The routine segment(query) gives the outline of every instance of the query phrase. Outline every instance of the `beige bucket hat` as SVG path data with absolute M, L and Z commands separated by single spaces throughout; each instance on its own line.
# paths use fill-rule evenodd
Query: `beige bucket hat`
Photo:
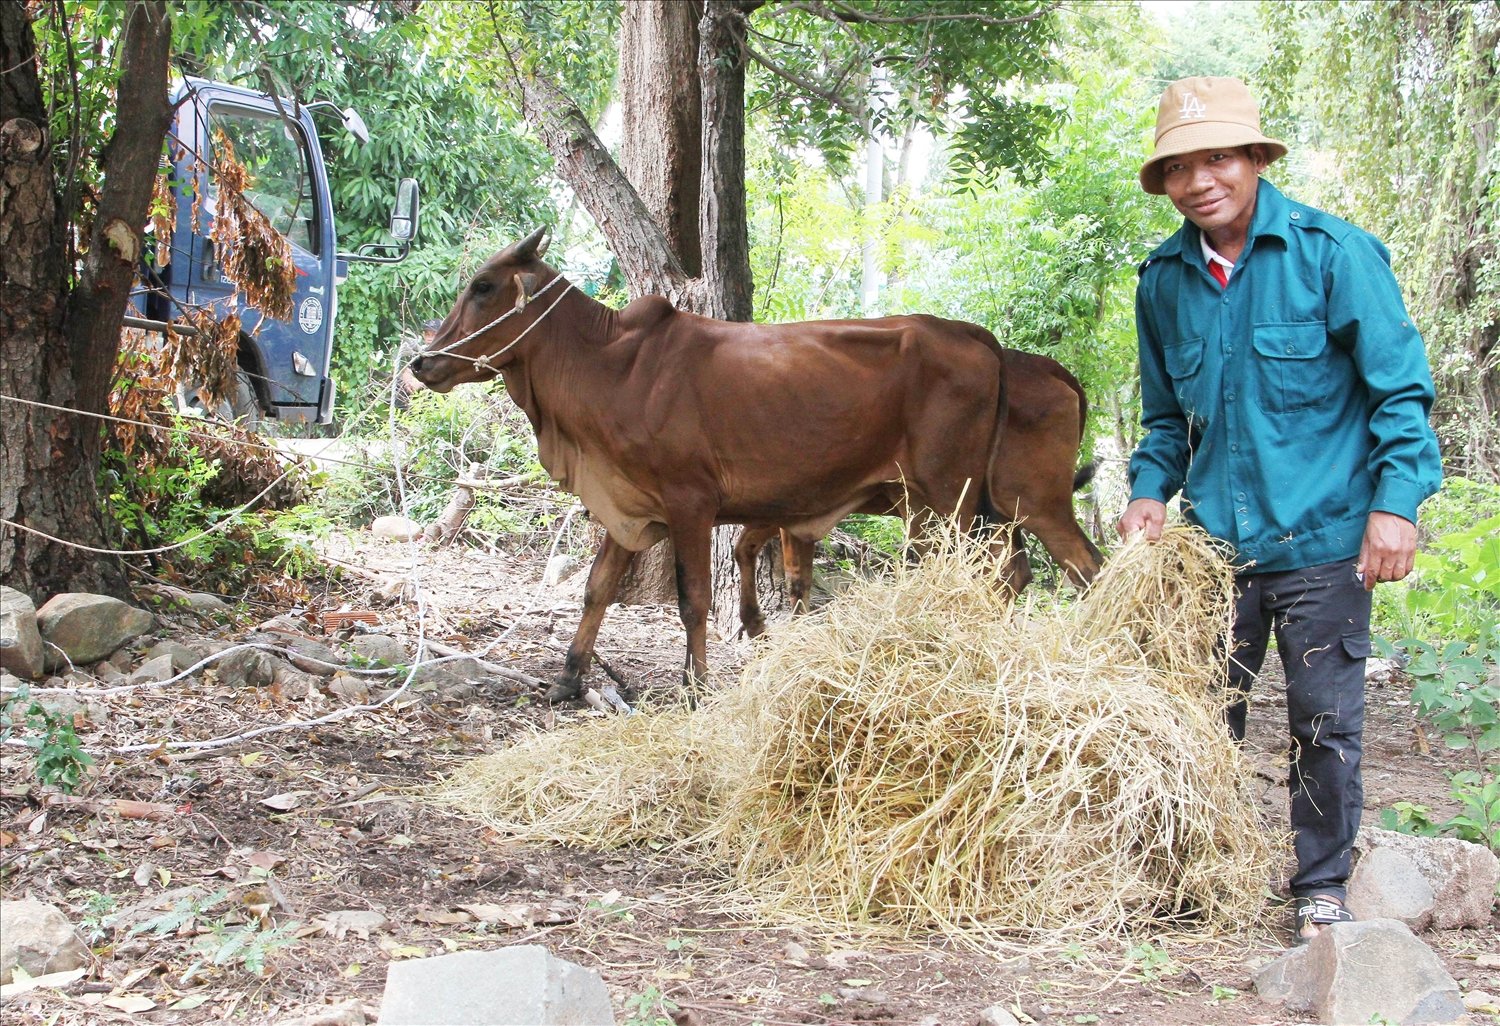
M 1167 158 L 1206 149 L 1237 147 L 1257 143 L 1266 147 L 1269 164 L 1285 155 L 1288 148 L 1281 142 L 1267 137 L 1261 133 L 1258 105 L 1243 82 L 1231 77 L 1191 77 L 1172 82 L 1161 96 L 1156 128 L 1154 152 L 1138 173 L 1141 186 L 1148 194 L 1161 195 L 1165 193 L 1160 162 Z

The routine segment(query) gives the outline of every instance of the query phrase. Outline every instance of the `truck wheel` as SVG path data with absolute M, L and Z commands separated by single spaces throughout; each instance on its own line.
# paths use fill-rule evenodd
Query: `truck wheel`
M 247 371 L 240 369 L 237 373 L 233 396 L 211 409 L 205 409 L 198 395 L 198 383 L 178 387 L 177 404 L 180 411 L 187 414 L 237 423 L 248 430 L 259 431 L 263 424 L 263 414 Z

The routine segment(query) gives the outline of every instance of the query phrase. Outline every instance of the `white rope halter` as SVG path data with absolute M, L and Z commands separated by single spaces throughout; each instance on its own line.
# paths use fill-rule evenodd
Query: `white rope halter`
M 503 355 L 516 345 L 551 313 L 573 286 L 560 273 L 527 299 L 525 303 L 500 315 L 484 326 L 437 350 L 423 350 L 417 355 L 422 358 L 443 355 L 453 359 L 466 360 L 472 363 L 476 369 L 495 370 L 490 361 Z M 564 282 L 566 286 L 541 315 L 523 330 L 516 338 L 494 353 L 478 357 L 472 357 L 451 353 L 455 349 L 483 334 L 514 315 L 524 312 L 534 300 L 539 298 L 559 282 Z

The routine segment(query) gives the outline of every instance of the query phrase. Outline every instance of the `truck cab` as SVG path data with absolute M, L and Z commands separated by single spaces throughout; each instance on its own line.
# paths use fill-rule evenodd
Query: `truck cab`
M 170 182 L 176 201 L 168 261 L 147 265 L 136 309 L 144 307 L 145 327 L 174 320 L 183 308 L 210 307 L 219 319 L 234 311 L 242 320 L 238 351 L 239 393 L 232 405 L 234 415 L 267 416 L 285 422 L 331 423 L 335 393 L 330 371 L 338 285 L 346 276 L 349 261 L 392 263 L 404 258 L 417 229 L 418 190 L 414 179 L 401 180 L 392 225 L 396 246 L 363 246 L 358 253 L 339 254 L 327 171 L 313 118 L 314 108 L 335 106 L 327 101 L 305 104 L 242 87 L 189 78 L 175 86 L 176 118 L 169 144 L 171 160 Z M 248 305 L 224 275 L 211 233 L 219 187 L 209 169 L 226 139 L 251 177 L 245 195 L 288 241 L 295 265 L 295 290 L 291 318 L 279 321 Z M 344 110 L 344 124 L 362 140 L 369 138 L 362 121 L 352 110 Z

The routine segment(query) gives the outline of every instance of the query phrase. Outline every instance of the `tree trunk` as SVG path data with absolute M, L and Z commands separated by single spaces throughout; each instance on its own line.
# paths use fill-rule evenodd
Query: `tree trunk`
M 622 8 L 619 47 L 619 71 L 623 129 L 621 150 L 624 173 L 663 233 L 686 275 L 695 277 L 702 271 L 699 213 L 702 172 L 702 115 L 701 93 L 695 69 L 699 51 L 698 20 L 701 4 L 679 0 L 638 0 Z
M 642 0 L 626 5 L 622 15 L 620 64 L 625 105 L 624 170 L 613 161 L 575 104 L 544 78 L 517 72 L 508 83 L 521 100 L 522 109 L 556 160 L 558 173 L 568 183 L 608 239 L 626 277 L 632 298 L 650 294 L 664 295 L 678 308 L 723 319 L 749 321 L 753 312 L 745 189 L 744 40 L 748 15 L 761 0 Z M 638 555 L 621 588 L 620 602 L 655 603 L 675 600 L 675 554 L 666 541 Z M 714 541 L 714 612 L 720 618 L 738 611 L 737 584 L 731 550 L 739 528 L 717 528 Z M 779 577 L 779 547 L 767 546 L 758 578 Z M 764 607 L 770 612 L 784 607 L 784 589 L 769 596 Z M 696 233 L 685 224 L 696 217 Z
M 119 46 L 118 127 L 102 155 L 103 186 L 76 286 L 71 288 L 66 256 L 71 211 L 57 209 L 57 188 L 31 26 L 21 3 L 0 4 L 0 60 L 6 70 L 0 92 L 0 389 L 9 397 L 82 411 L 74 415 L 14 401 L 0 402 L 0 423 L 6 443 L 0 451 L 0 517 L 32 531 L 6 526 L 0 534 L 0 580 L 38 600 L 62 591 L 127 592 L 121 566 L 30 531 L 98 548 L 105 538 L 96 481 L 103 441 L 102 421 L 81 414 L 105 413 L 126 302 L 142 248 L 142 231 L 168 119 L 167 77 L 170 25 L 161 0 L 136 0 L 128 8 L 124 38 Z

